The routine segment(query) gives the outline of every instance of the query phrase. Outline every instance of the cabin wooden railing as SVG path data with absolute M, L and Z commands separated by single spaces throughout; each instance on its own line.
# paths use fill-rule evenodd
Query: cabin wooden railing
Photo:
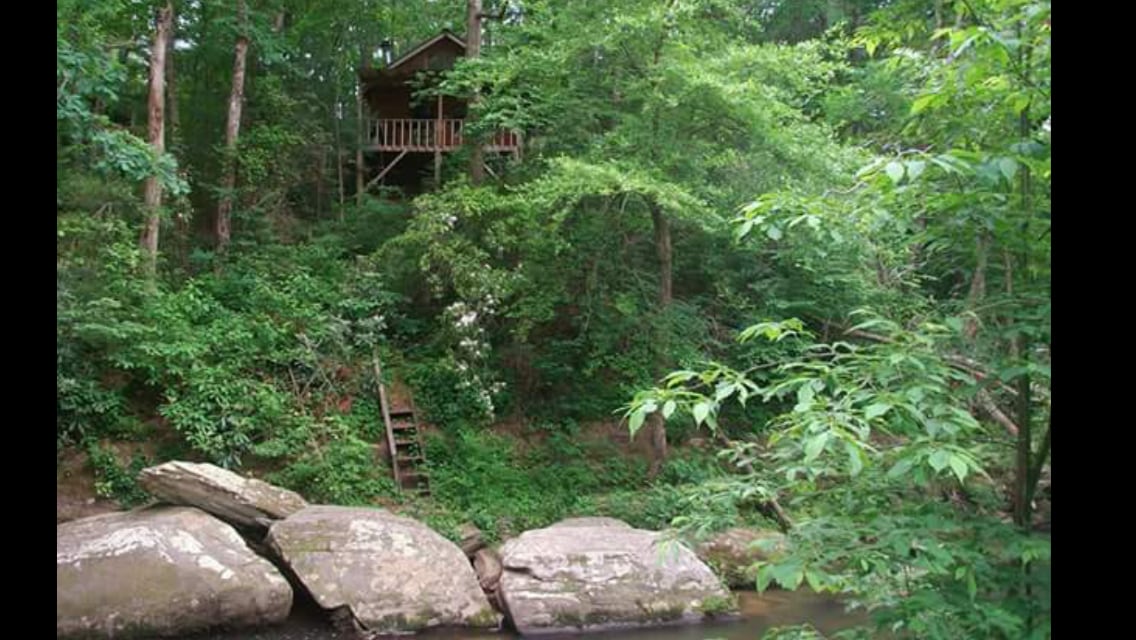
M 368 123 L 366 145 L 369 149 L 383 151 L 447 151 L 459 148 L 463 143 L 462 133 L 464 120 L 460 119 L 371 119 Z M 520 136 L 516 132 L 502 131 L 495 134 L 485 145 L 486 149 L 492 151 L 516 151 L 520 146 Z

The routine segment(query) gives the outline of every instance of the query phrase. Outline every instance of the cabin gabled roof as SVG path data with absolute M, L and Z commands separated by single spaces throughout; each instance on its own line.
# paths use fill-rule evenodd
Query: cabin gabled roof
M 386 66 L 386 70 L 393 70 L 443 40 L 448 39 L 455 43 L 464 50 L 467 47 L 465 41 L 447 29 L 430 39 L 416 46 Z

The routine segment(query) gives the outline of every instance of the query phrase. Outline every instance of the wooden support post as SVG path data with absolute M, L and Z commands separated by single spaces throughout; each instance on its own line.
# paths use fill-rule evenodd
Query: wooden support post
M 443 96 L 437 95 L 437 116 L 433 142 L 434 146 L 434 189 L 440 188 L 442 158 L 441 149 L 444 141 L 443 118 Z
M 401 484 L 398 467 L 397 449 L 390 417 L 388 400 L 382 378 L 381 366 L 377 347 L 373 351 L 373 367 L 379 396 L 381 413 L 384 425 L 388 448 L 390 454 L 392 471 L 396 486 L 401 489 Z
M 364 192 L 368 190 L 382 179 L 408 152 L 408 150 L 403 150 L 394 158 L 390 164 L 383 168 L 383 170 L 364 187 Z

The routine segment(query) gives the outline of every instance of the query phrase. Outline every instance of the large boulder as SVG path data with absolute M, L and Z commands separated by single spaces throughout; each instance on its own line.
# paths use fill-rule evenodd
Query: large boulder
M 500 552 L 504 568 L 499 590 L 507 614 L 520 634 L 533 634 L 665 625 L 699 621 L 708 616 L 736 614 L 735 601 L 709 568 L 681 543 L 664 539 L 661 533 L 636 529 L 616 519 L 580 518 L 560 522 L 547 528 L 528 531 L 504 544 Z
M 308 505 L 298 494 L 256 479 L 246 478 L 211 464 L 172 461 L 144 469 L 139 476 L 139 482 L 144 489 L 159 499 L 173 504 L 193 506 L 208 512 L 234 525 L 266 530 L 274 520 L 283 519 Z
M 464 626 L 490 628 L 498 627 L 501 619 L 489 603 L 465 554 L 454 544 L 418 521 L 378 509 L 327 506 L 310 506 L 271 526 L 268 537 L 268 544 L 291 568 L 321 607 L 332 611 L 347 607 L 363 630 L 384 633 L 404 633 L 437 626 Z
M 57 526 L 57 638 L 123 638 L 135 635 L 177 635 L 218 627 L 239 627 L 282 622 L 290 612 L 293 594 L 290 585 L 271 563 L 253 554 L 233 527 L 195 508 L 163 506 L 74 520 Z
M 723 580 L 732 588 L 752 589 L 756 588 L 756 563 L 775 559 L 787 551 L 787 541 L 785 536 L 779 532 L 759 529 L 733 528 L 715 534 L 697 546 L 697 553 L 700 558 L 714 569 Z

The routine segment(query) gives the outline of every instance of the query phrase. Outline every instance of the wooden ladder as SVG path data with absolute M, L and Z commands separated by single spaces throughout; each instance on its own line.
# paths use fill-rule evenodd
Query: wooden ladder
M 406 405 L 391 406 L 386 387 L 383 381 L 380 361 L 376 350 L 373 361 L 388 449 L 390 456 L 392 473 L 396 486 L 401 490 L 412 490 L 423 496 L 429 495 L 429 480 L 425 465 L 425 449 L 413 402 L 409 397 Z

